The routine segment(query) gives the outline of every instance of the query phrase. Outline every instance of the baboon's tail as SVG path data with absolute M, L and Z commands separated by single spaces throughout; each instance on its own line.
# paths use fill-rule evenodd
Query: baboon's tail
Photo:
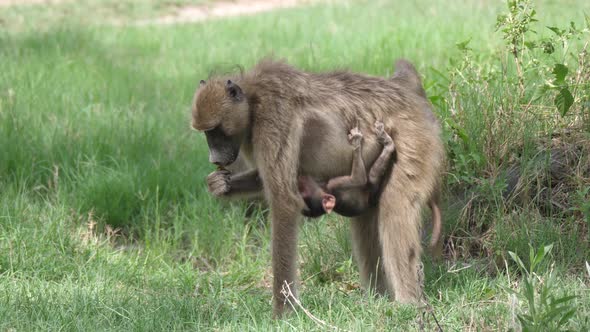
M 420 77 L 414 66 L 409 61 L 402 59 L 398 59 L 395 64 L 395 70 L 391 80 L 401 81 L 405 84 L 411 89 L 421 96 L 426 97 L 425 91 L 422 85 Z
M 440 197 L 439 193 L 437 198 L 432 198 L 429 203 L 432 213 L 432 232 L 431 239 L 429 247 L 429 251 L 435 260 L 439 260 L 442 256 L 442 244 L 441 240 L 442 226 L 442 219 L 440 207 Z

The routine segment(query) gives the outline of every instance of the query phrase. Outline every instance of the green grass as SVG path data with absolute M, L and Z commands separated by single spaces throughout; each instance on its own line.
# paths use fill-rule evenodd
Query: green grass
M 2 8 L 0 36 L 0 331 L 51 330 L 326 330 L 298 310 L 286 320 L 271 320 L 269 229 L 262 212 L 246 219 L 243 205 L 218 202 L 207 193 L 203 178 L 215 168 L 208 164 L 205 138 L 189 129 L 189 109 L 194 87 L 214 69 L 231 69 L 237 63 L 247 68 L 263 56 L 273 53 L 302 68 L 317 71 L 344 67 L 376 75 L 390 75 L 394 58 L 409 57 L 425 77 L 425 85 L 445 126 L 445 137 L 451 157 L 445 207 L 446 261 L 437 265 L 426 259 L 426 295 L 444 330 L 507 330 L 525 305 L 512 299 L 506 288 L 519 289 L 520 273 L 508 257 L 508 249 L 525 257 L 530 243 L 535 247 L 554 242 L 551 260 L 558 282 L 554 292 L 579 295 L 574 304 L 577 309 L 567 328 L 581 331 L 590 328 L 590 276 L 583 267 L 590 254 L 586 210 L 588 177 L 572 177 L 576 185 L 566 193 L 573 207 L 545 214 L 535 201 L 513 202 L 501 198 L 502 176 L 512 155 L 518 155 L 519 167 L 532 176 L 525 189 L 538 187 L 534 169 L 540 132 L 560 130 L 564 122 L 536 118 L 538 113 L 507 112 L 518 108 L 514 89 L 493 81 L 488 87 L 475 77 L 479 68 L 512 61 L 505 54 L 501 35 L 493 31 L 497 16 L 505 7 L 495 2 L 423 0 L 412 3 L 362 1 L 304 7 L 256 15 L 169 26 L 116 27 L 106 24 L 114 2 L 82 1 L 62 4 L 47 10 L 34 6 Z M 417 330 L 422 310 L 365 295 L 359 288 L 359 277 L 351 255 L 347 221 L 342 218 L 332 217 L 304 223 L 299 240 L 302 304 L 317 317 L 337 327 L 350 330 Z M 581 25 L 590 6 L 585 0 L 547 1 L 537 3 L 539 36 L 551 36 L 546 26 L 567 26 L 571 20 Z M 166 13 L 170 7 L 151 0 L 135 11 L 137 2 L 125 1 L 116 12 L 120 19 L 131 20 Z M 460 61 L 465 55 L 455 45 L 470 38 L 472 66 Z M 449 107 L 453 90 L 461 105 L 459 115 L 454 118 Z M 449 121 L 454 120 L 468 139 L 460 140 Z M 424 320 L 426 330 L 436 329 L 429 313 Z M 58 19 L 65 7 L 72 11 L 65 21 Z M 589 155 L 581 151 L 580 173 Z M 459 70 L 465 81 L 451 75 Z M 462 83 L 449 90 L 449 82 Z M 584 112 L 576 103 L 574 113 Z

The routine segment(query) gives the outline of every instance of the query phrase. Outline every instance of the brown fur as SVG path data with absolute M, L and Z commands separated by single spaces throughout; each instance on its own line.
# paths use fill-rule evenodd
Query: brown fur
M 330 179 L 327 183 L 320 184 L 307 175 L 299 176 L 299 190 L 306 204 L 303 214 L 309 217 L 318 217 L 326 213 L 330 213 L 332 209 L 340 215 L 351 217 L 361 215 L 371 207 L 376 206 L 379 190 L 385 173 L 390 166 L 395 150 L 394 142 L 384 130 L 382 122 L 376 122 L 374 131 L 380 144 L 383 148 L 378 157 L 368 170 L 365 166 L 362 154 L 362 134 L 356 127 L 351 130 L 348 137 L 353 149 L 353 160 L 351 174 Z
M 383 188 L 378 205 L 352 220 L 353 247 L 363 283 L 381 293 L 388 293 L 401 302 L 417 302 L 419 298 L 418 267 L 421 253 L 420 236 L 421 211 L 437 190 L 444 161 L 444 153 L 439 126 L 430 119 L 430 103 L 404 81 L 394 78 L 390 80 L 350 72 L 312 73 L 301 71 L 283 62 L 266 59 L 242 76 L 232 77 L 230 83 L 223 79 L 212 79 L 197 90 L 193 107 L 193 128 L 206 131 L 207 136 L 216 131 L 230 140 L 241 139 L 240 153 L 258 171 L 270 209 L 272 221 L 272 253 L 274 308 L 277 315 L 285 310 L 285 297 L 281 292 L 284 282 L 294 283 L 296 279 L 297 235 L 300 212 L 304 204 L 297 188 L 297 177 L 302 174 L 311 176 L 321 182 L 351 173 L 352 155 L 347 142 L 341 138 L 357 124 L 362 132 L 370 132 L 370 127 L 378 120 L 384 123 L 386 132 L 392 136 L 396 144 L 397 158 L 395 166 L 383 181 Z M 366 164 L 373 164 L 381 149 L 373 134 L 365 137 L 363 159 Z M 215 162 L 221 166 L 231 164 L 235 159 L 235 151 Z M 211 143 L 210 150 L 216 153 L 224 148 Z M 239 94 L 232 90 L 233 83 L 240 87 Z
M 433 229 L 429 246 L 429 250 L 432 256 L 436 259 L 440 259 L 442 255 L 442 244 L 441 240 L 442 228 L 442 215 L 440 207 L 441 203 L 442 169 L 441 166 L 441 174 L 438 174 L 438 180 L 436 184 L 436 187 L 429 202 L 429 206 L 432 212 L 432 225 Z M 395 64 L 395 72 L 391 80 L 404 85 L 412 90 L 421 97 L 426 98 L 426 93 L 424 89 L 419 75 L 414 66 L 406 60 L 398 60 Z M 434 114 L 430 109 L 427 113 L 429 120 L 438 127 L 440 126 Z

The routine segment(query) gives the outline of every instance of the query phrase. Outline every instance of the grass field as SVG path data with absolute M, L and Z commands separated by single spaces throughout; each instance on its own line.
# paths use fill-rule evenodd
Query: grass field
M 129 1 L 65 1 L 49 8 L 39 5 L 0 7 L 0 331 L 59 330 L 153 330 L 325 330 L 329 328 L 311 320 L 300 307 L 286 320 L 271 319 L 269 228 L 262 210 L 247 219 L 244 205 L 218 202 L 207 193 L 204 177 L 211 171 L 204 136 L 189 129 L 190 101 L 196 85 L 214 69 L 227 70 L 238 64 L 248 68 L 264 55 L 275 54 L 302 68 L 316 71 L 343 68 L 381 76 L 392 74 L 394 58 L 405 57 L 414 62 L 424 77 L 427 92 L 444 127 L 449 159 L 444 209 L 445 261 L 433 264 L 425 255 L 425 294 L 431 310 L 396 304 L 363 293 L 351 251 L 346 219 L 334 216 L 304 223 L 300 237 L 301 300 L 304 308 L 329 325 L 345 330 L 419 330 L 436 330 L 435 316 L 445 331 L 521 329 L 517 315 L 535 322 L 533 330 L 567 329 L 590 331 L 590 115 L 589 56 L 582 52 L 590 37 L 584 12 L 590 13 L 590 2 L 579 0 L 534 2 L 537 20 L 523 38 L 545 48 L 527 51 L 520 38 L 516 44 L 502 38 L 522 27 L 513 22 L 511 31 L 495 31 L 498 14 L 509 12 L 501 1 L 349 1 L 316 4 L 255 15 L 176 25 L 112 25 L 112 18 L 128 22 L 171 12 L 170 3 Z M 552 244 L 553 248 L 538 265 L 528 249 Z M 519 267 L 508 251 L 521 257 L 530 273 Z M 520 68 L 515 67 L 513 44 L 519 45 Z M 570 100 L 565 89 L 572 94 L 572 108 L 562 106 Z M 558 35 L 546 26 L 567 29 Z M 539 88 L 550 77 L 552 88 Z M 563 168 L 554 169 L 557 154 Z M 560 81 L 562 66 L 570 69 Z

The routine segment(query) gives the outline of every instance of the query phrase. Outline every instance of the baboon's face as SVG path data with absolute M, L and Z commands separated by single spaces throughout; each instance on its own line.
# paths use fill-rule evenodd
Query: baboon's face
M 206 82 L 202 80 L 195 94 L 192 112 L 192 125 L 194 129 L 205 132 L 209 149 L 209 161 L 219 166 L 226 166 L 232 164 L 238 156 L 241 143 L 250 125 L 249 109 L 246 96 L 238 85 L 228 80 L 227 82 L 215 81 Z

